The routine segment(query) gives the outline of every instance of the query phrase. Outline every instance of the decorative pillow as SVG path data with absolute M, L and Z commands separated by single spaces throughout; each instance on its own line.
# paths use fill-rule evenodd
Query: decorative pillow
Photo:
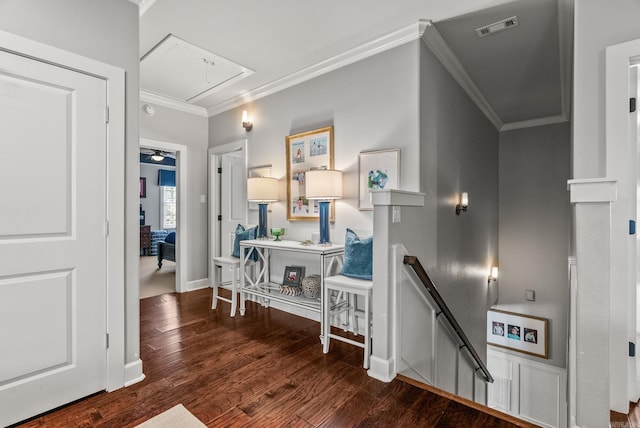
M 361 240 L 351 229 L 347 228 L 346 230 L 344 258 L 343 267 L 340 274 L 359 279 L 372 280 L 372 274 L 373 236 Z
M 232 255 L 232 257 L 240 258 L 240 241 L 245 240 L 251 240 L 256 239 L 257 227 L 246 229 L 240 224 L 238 224 L 235 231 L 235 237 Z M 258 256 L 254 250 L 250 258 L 252 260 L 257 260 Z M 249 250 L 246 248 L 245 252 Z
M 171 244 L 175 244 L 175 237 L 176 233 L 174 232 L 170 232 L 165 238 L 164 242 Z

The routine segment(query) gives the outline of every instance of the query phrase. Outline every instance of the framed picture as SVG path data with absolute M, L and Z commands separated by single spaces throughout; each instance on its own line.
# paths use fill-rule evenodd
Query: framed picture
M 248 169 L 248 177 L 271 177 L 272 169 L 272 165 L 264 165 L 262 166 L 253 167 Z M 253 210 L 258 211 L 258 202 L 249 201 L 249 210 Z M 271 208 L 267 211 L 271 212 Z
M 498 310 L 489 310 L 487 313 L 487 343 L 491 345 L 513 350 L 543 358 L 548 358 L 548 319 Z
M 388 149 L 390 150 L 371 151 L 358 153 L 358 178 L 359 182 L 358 207 L 361 210 L 372 210 L 373 208 L 371 191 L 378 189 L 398 189 L 400 185 L 400 149 Z
M 299 287 L 304 276 L 305 271 L 305 267 L 301 266 L 286 266 L 284 273 L 283 281 L 282 286 L 288 286 Z
M 144 177 L 140 177 L 139 188 L 139 197 L 142 198 L 146 198 L 146 178 Z
M 287 220 L 308 220 L 317 221 L 319 217 L 319 206 L 317 200 L 308 200 L 305 195 L 305 175 L 307 171 L 315 169 L 334 169 L 333 144 L 333 127 L 325 127 L 313 131 L 287 136 L 285 142 L 286 146 L 287 184 Z M 331 202 L 330 221 L 334 221 L 334 203 Z

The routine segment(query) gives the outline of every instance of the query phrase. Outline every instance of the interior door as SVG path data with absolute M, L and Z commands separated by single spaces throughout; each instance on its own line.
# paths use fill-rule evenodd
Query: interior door
M 0 426 L 7 425 L 104 389 L 106 385 L 106 142 L 106 81 L 65 68 L 0 50 L 0 180 L 3 184 L 0 218 L 0 380 Z
M 221 221 L 220 246 L 220 256 L 228 256 L 232 254 L 235 235 L 235 229 L 238 224 L 246 225 L 246 214 L 247 210 L 246 191 L 246 170 L 243 152 L 232 152 L 221 155 L 221 166 L 222 170 L 220 184 L 221 188 L 220 193 Z M 222 282 L 231 281 L 231 271 L 223 270 L 222 275 Z

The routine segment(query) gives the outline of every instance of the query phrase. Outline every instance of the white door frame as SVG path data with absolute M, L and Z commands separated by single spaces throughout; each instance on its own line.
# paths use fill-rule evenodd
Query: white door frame
M 107 330 L 110 342 L 107 352 L 107 381 L 106 390 L 110 391 L 122 387 L 125 382 L 125 250 L 125 198 L 121 190 L 125 188 L 125 73 L 123 69 L 18 36 L 0 30 L 0 49 L 42 60 L 103 79 L 107 82 L 107 100 L 109 107 L 109 120 L 107 128 L 107 217 L 108 225 L 106 271 L 106 298 Z
M 213 284 L 215 269 L 213 265 L 213 257 L 220 255 L 219 223 L 217 220 L 217 216 L 220 194 L 219 177 L 217 173 L 217 165 L 219 165 L 221 156 L 227 153 L 236 152 L 240 152 L 244 155 L 245 169 L 247 165 L 247 149 L 248 139 L 243 139 L 234 142 L 209 148 L 208 153 L 208 187 L 209 209 L 208 218 L 209 228 L 208 246 L 209 250 L 208 271 L 208 275 L 209 285 Z M 245 214 L 245 224 L 246 222 L 246 212 Z
M 140 138 L 140 148 L 155 149 L 166 151 L 176 152 L 177 190 L 178 190 L 177 199 L 177 217 L 176 234 L 177 238 L 176 253 L 176 292 L 182 293 L 187 291 L 187 268 L 188 264 L 187 237 L 188 230 L 187 211 L 187 146 L 179 144 L 148 139 Z
M 606 177 L 618 179 L 617 198 L 611 205 L 610 280 L 610 344 L 611 348 L 610 369 L 610 409 L 624 413 L 628 412 L 628 402 L 638 400 L 637 379 L 635 366 L 627 355 L 628 342 L 636 343 L 637 330 L 636 326 L 637 308 L 629 302 L 636 301 L 636 248 L 637 235 L 629 235 L 629 220 L 636 220 L 637 192 L 637 141 L 630 142 L 629 127 L 629 88 L 630 65 L 637 64 L 640 57 L 640 39 L 607 47 L 606 52 Z

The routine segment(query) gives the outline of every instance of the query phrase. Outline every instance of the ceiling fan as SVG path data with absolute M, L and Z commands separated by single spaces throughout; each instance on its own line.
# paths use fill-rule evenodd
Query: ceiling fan
M 152 160 L 156 162 L 161 162 L 163 161 L 165 157 L 167 157 L 175 159 L 175 153 L 171 152 L 168 152 L 157 149 L 141 149 L 139 153 L 150 156 L 151 160 Z

